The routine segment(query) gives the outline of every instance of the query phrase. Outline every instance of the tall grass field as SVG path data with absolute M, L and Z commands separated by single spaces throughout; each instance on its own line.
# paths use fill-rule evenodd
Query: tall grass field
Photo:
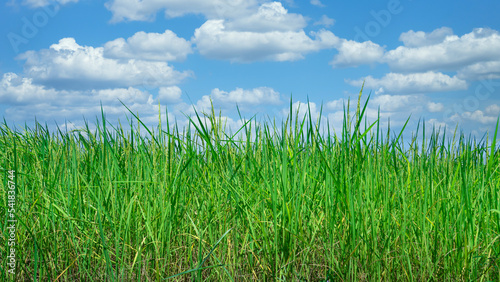
M 229 131 L 217 111 L 198 113 L 190 118 L 190 126 L 181 128 L 171 121 L 160 120 L 157 128 L 146 127 L 131 111 L 128 124 L 114 126 L 102 116 L 94 126 L 72 131 L 52 131 L 38 123 L 31 128 L 13 129 L 5 122 L 0 127 L 0 235 L 0 281 L 345 281 L 500 281 L 500 151 L 497 144 L 498 125 L 488 136 L 478 139 L 457 132 L 450 135 L 420 123 L 411 140 L 403 138 L 406 126 L 399 132 L 380 126 L 380 119 L 370 123 L 365 118 L 367 104 L 358 101 L 357 112 L 352 113 L 346 104 L 342 130 L 335 132 L 311 117 L 310 111 L 302 117 L 293 112 L 283 121 L 249 119 L 241 128 Z M 15 274 L 10 274 L 9 257 L 12 247 L 15 251 Z M 11 214 L 17 220 L 14 234 L 11 227 Z

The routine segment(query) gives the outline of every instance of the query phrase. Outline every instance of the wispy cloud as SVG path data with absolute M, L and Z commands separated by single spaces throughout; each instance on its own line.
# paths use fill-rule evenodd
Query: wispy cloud
M 108 9 L 113 14 L 111 22 L 130 21 L 148 21 L 153 20 L 158 11 L 163 10 L 167 17 L 179 17 L 188 14 L 200 14 L 205 16 L 209 19 L 221 19 L 236 18 L 247 15 L 252 10 L 258 6 L 257 0 L 194 0 L 172 1 L 140 0 L 110 0 L 105 4 Z
M 471 32 L 460 37 L 450 34 L 451 30 L 445 28 L 441 28 L 434 31 L 429 34 L 411 31 L 404 34 L 400 37 L 406 45 L 389 51 L 384 56 L 383 62 L 386 62 L 393 71 L 402 72 L 417 72 L 433 70 L 441 70 L 456 71 L 474 64 L 496 61 L 500 58 L 500 34 L 495 30 L 484 28 L 479 28 L 475 29 Z M 471 73 L 463 72 L 462 77 L 466 75 L 472 76 Z
M 320 0 L 311 0 L 310 3 L 315 6 L 321 7 L 325 7 L 324 3 L 323 5 Z
M 335 21 L 334 19 L 327 17 L 329 16 L 323 15 L 319 20 L 314 23 L 314 25 L 322 25 L 326 27 L 330 27 L 334 25 Z

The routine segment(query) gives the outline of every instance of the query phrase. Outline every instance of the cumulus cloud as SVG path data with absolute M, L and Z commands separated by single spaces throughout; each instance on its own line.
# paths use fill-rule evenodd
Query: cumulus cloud
M 34 85 L 32 79 L 19 76 L 14 73 L 4 73 L 2 79 L 0 82 L 0 102 L 7 104 L 24 104 L 33 102 L 48 101 L 52 100 L 62 93 L 66 95 L 69 93 L 66 91 L 62 92 L 58 92 L 52 89 L 48 89 L 42 86 L 38 85 Z
M 231 91 L 224 91 L 218 88 L 213 89 L 209 95 L 204 95 L 193 104 L 188 104 L 183 102 L 176 104 L 173 108 L 176 115 L 182 116 L 195 114 L 195 110 L 199 114 L 210 114 L 213 105 L 214 110 L 218 113 L 220 111 L 223 116 L 237 115 L 236 111 L 236 104 L 242 112 L 249 112 L 253 115 L 258 113 L 259 111 L 272 108 L 270 106 L 278 105 L 282 103 L 280 98 L 281 96 L 278 92 L 271 88 L 267 87 L 256 87 L 258 88 L 248 89 L 237 88 Z
M 177 61 L 184 60 L 188 54 L 192 53 L 191 43 L 184 39 L 178 37 L 173 31 L 167 30 L 163 33 L 152 33 L 138 32 L 128 39 L 120 38 L 107 42 L 104 46 L 103 55 L 108 58 L 125 59 L 149 60 L 154 61 Z
M 481 62 L 472 64 L 463 68 L 459 69 L 456 76 L 462 79 L 479 80 L 485 80 L 500 79 L 500 60 L 495 61 Z
M 107 103 L 122 104 L 118 101 L 121 100 L 126 103 L 145 103 L 151 99 L 151 94 L 132 87 L 124 88 L 78 91 L 70 90 L 58 90 L 34 83 L 33 79 L 20 76 L 14 73 L 5 73 L 0 82 L 0 101 L 4 103 L 15 104 L 19 104 L 48 103 L 62 105 L 82 105 L 92 101 L 98 105 L 100 101 Z
M 126 104 L 133 104 L 137 103 L 142 104 L 152 104 L 153 102 L 152 95 L 146 92 L 132 87 L 126 88 L 105 89 L 97 90 L 91 90 L 90 95 L 94 101 L 100 101 L 108 105 L 112 104 L 119 105 L 119 100 Z
M 383 92 L 390 92 L 395 94 L 412 93 L 440 92 L 447 91 L 463 90 L 467 89 L 467 82 L 456 77 L 457 76 L 451 77 L 442 73 L 429 71 L 424 73 L 414 73 L 410 74 L 390 73 L 386 74 L 383 78 L 377 79 L 370 76 L 357 80 L 345 80 L 350 84 L 356 86 L 361 86 L 364 80 L 365 82 L 365 87 L 370 88 L 382 88 Z
M 54 120 L 60 122 L 66 120 L 78 121 L 83 117 L 90 119 L 100 115 L 101 105 L 108 116 L 113 117 L 121 116 L 127 111 L 120 102 L 121 101 L 135 112 L 140 112 L 142 116 L 147 116 L 157 112 L 158 107 L 150 93 L 132 87 L 124 88 L 97 89 L 79 91 L 73 90 L 59 90 L 47 87 L 34 83 L 32 79 L 23 77 L 13 73 L 5 73 L 0 81 L 0 103 L 8 105 L 5 113 L 8 115 L 10 120 L 17 120 L 21 121 L 32 120 L 35 116 L 43 120 Z
M 400 112 L 384 111 L 380 110 L 380 116 L 378 109 L 372 106 L 368 106 L 365 111 L 365 114 L 361 120 L 361 124 L 364 124 L 365 120 L 368 124 L 372 123 L 380 117 L 380 126 L 383 128 L 386 128 L 388 124 L 388 118 L 395 117 L 393 122 L 391 119 L 391 126 L 397 125 L 400 126 L 406 120 L 408 112 L 405 112 L 403 116 Z M 333 130 L 337 135 L 341 132 L 344 126 L 344 119 L 346 112 L 342 109 L 327 114 L 327 118 L 329 123 Z M 352 127 L 354 128 L 354 116 L 356 112 L 356 105 L 351 104 L 350 115 L 350 119 Z M 324 121 L 320 121 L 325 125 L 327 123 Z
M 420 47 L 438 44 L 444 42 L 448 36 L 453 36 L 453 32 L 451 28 L 446 27 L 442 27 L 435 30 L 429 33 L 421 31 L 416 32 L 412 30 L 401 34 L 399 40 L 403 42 L 405 46 L 411 48 L 416 47 Z
M 330 63 L 334 67 L 353 67 L 358 66 L 362 64 L 372 64 L 380 61 L 384 54 L 384 47 L 381 46 L 370 41 L 366 41 L 361 43 L 355 41 L 342 39 L 336 46 L 339 52 Z
M 365 114 L 360 124 L 367 122 L 368 126 L 379 118 L 379 125 L 381 130 L 385 131 L 390 124 L 390 129 L 399 128 L 404 125 L 408 118 L 411 117 L 408 126 L 410 132 L 415 129 L 416 122 L 423 114 L 430 99 L 424 95 L 413 94 L 409 95 L 397 95 L 382 94 L 378 95 L 371 95 L 370 99 L 366 107 Z M 335 129 L 337 133 L 343 128 L 344 114 L 344 105 L 347 111 L 348 101 L 345 97 L 327 102 L 325 108 L 328 112 L 328 120 L 331 126 Z M 352 93 L 350 96 L 350 109 L 349 107 L 351 121 L 354 122 L 354 116 L 356 112 L 358 93 Z M 368 96 L 362 95 L 360 103 L 362 108 L 365 104 Z
M 340 40 L 330 31 L 322 30 L 306 34 L 303 29 L 307 26 L 307 21 L 302 15 L 288 12 L 281 2 L 276 1 L 263 3 L 259 5 L 258 1 L 242 1 L 239 6 L 234 3 L 239 1 L 218 0 L 206 1 L 193 0 L 164 2 L 147 0 L 140 1 L 130 0 L 115 0 L 108 2 L 108 8 L 113 11 L 113 19 L 117 21 L 126 19 L 133 20 L 148 20 L 158 9 L 165 9 L 168 16 L 179 16 L 188 13 L 202 13 L 208 20 L 196 30 L 191 40 L 200 54 L 209 58 L 227 60 L 234 62 L 248 62 L 269 60 L 274 61 L 292 61 L 304 58 L 305 54 L 323 49 L 333 48 Z M 126 40 L 122 38 L 109 42 L 105 45 L 105 55 L 111 58 L 134 58 L 146 60 L 182 60 L 191 50 L 185 41 L 168 31 L 163 34 L 155 34 L 139 33 Z M 333 20 L 324 16 L 318 24 L 329 26 L 333 24 Z M 226 9 L 233 10 L 230 14 L 225 13 Z
M 433 119 L 430 119 L 425 122 L 426 124 L 427 130 L 426 134 L 432 134 L 432 130 L 434 129 L 442 131 L 445 129 L 443 128 L 447 128 L 446 134 L 453 134 L 453 125 L 450 125 L 445 122 L 441 121 L 437 119 L 431 118 Z M 432 127 L 430 126 L 431 124 L 432 126 Z
M 146 0 L 110 0 L 105 4 L 106 8 L 112 12 L 112 22 L 126 21 L 145 21 L 152 20 L 158 11 L 163 10 L 166 17 L 179 17 L 188 14 L 201 14 L 210 19 L 235 18 L 247 15 L 249 10 L 255 9 L 258 3 L 257 0 L 176 0 L 168 1 Z
M 305 19 L 302 15 L 289 13 L 280 2 L 263 3 L 254 11 L 242 17 L 233 19 L 212 19 L 207 21 L 195 31 L 192 41 L 200 53 L 208 58 L 228 60 L 235 62 L 248 62 L 269 60 L 274 61 L 291 61 L 303 59 L 306 53 L 332 48 L 341 40 L 330 31 L 322 30 L 306 34 L 303 29 L 307 24 Z
M 421 110 L 421 105 L 425 103 L 426 97 L 421 95 L 396 95 L 383 94 L 379 95 L 375 95 L 370 98 L 367 108 L 370 117 L 377 117 L 379 107 L 382 116 L 388 116 L 389 113 L 394 112 L 408 113 Z M 335 111 L 343 112 L 345 106 L 346 110 L 348 101 L 343 98 L 330 101 L 326 103 L 326 110 Z M 350 111 L 355 111 L 357 106 L 357 96 L 356 99 L 350 99 Z M 366 97 L 362 97 L 361 104 L 362 106 L 366 101 Z
M 473 112 L 465 112 L 461 114 L 462 118 L 467 119 L 472 121 L 477 122 L 484 124 L 491 124 L 497 121 L 498 116 L 490 116 L 486 115 L 483 111 L 479 110 L 477 110 Z
M 280 61 L 292 61 L 304 58 L 304 54 L 322 49 L 331 48 L 337 43 L 339 39 L 329 31 L 323 30 L 311 34 L 315 39 L 308 37 L 303 30 L 297 31 L 280 31 L 258 32 L 227 30 L 223 20 L 209 20 L 196 30 L 192 40 L 201 54 L 209 58 L 230 60 L 236 62 L 246 62 L 267 60 Z
M 403 73 L 418 77 L 418 73 L 423 73 L 449 71 L 458 73 L 452 78 L 464 81 L 491 79 L 500 79 L 500 35 L 498 31 L 487 28 L 476 28 L 471 32 L 460 37 L 454 34 L 450 28 L 442 27 L 428 33 L 421 31 L 409 31 L 401 34 L 400 39 L 404 45 L 386 52 L 384 47 L 370 41 L 358 42 L 339 38 L 334 46 L 339 51 L 330 63 L 334 67 L 354 67 L 364 64 L 387 63 L 393 73 Z
M 231 136 L 237 131 L 245 124 L 247 120 L 243 119 L 234 119 L 226 115 L 224 115 L 220 112 L 216 111 L 215 114 L 215 119 L 218 126 L 218 129 L 223 131 L 227 136 Z M 198 118 L 187 119 L 177 124 L 187 127 L 188 125 L 193 132 L 198 130 L 196 127 L 200 128 L 200 125 L 202 125 L 209 131 L 211 130 L 213 123 L 213 119 L 210 111 L 200 111 L 197 109 L 198 116 L 200 119 L 199 121 Z M 238 134 L 233 136 L 237 139 L 245 135 L 245 130 L 241 130 Z M 193 118 L 193 112 L 189 115 Z M 254 129 L 251 130 L 254 131 Z
M 256 87 L 258 88 L 248 89 L 237 88 L 229 92 L 221 90 L 218 88 L 213 89 L 210 95 L 205 95 L 195 103 L 195 107 L 198 112 L 206 112 L 210 110 L 212 105 L 217 109 L 221 108 L 226 109 L 235 109 L 236 103 L 242 110 L 249 109 L 255 110 L 255 106 L 262 106 L 277 105 L 281 104 L 280 93 L 269 87 Z M 187 105 L 179 105 L 180 111 L 190 114 L 194 113 L 193 112 L 192 106 Z
M 167 117 L 166 104 L 179 102 L 177 95 L 181 93 L 180 88 L 174 86 L 160 88 L 159 98 L 162 105 L 159 109 L 158 100 L 153 98 L 152 94 L 134 87 L 84 90 L 59 90 L 36 84 L 32 79 L 23 77 L 13 73 L 5 73 L 0 78 L 0 104 L 4 105 L 4 115 L 8 118 L 8 122 L 14 124 L 25 124 L 32 126 L 35 118 L 43 123 L 47 122 L 49 129 L 54 130 L 56 124 L 70 130 L 85 127 L 85 120 L 89 122 L 92 131 L 96 118 L 101 118 L 101 109 L 103 110 L 107 120 L 116 125 L 118 120 L 125 121 L 124 125 L 127 129 L 126 120 L 131 116 L 126 108 L 122 105 L 120 100 L 134 113 L 139 115 L 140 119 L 148 126 L 158 126 L 159 114 L 164 122 Z M 170 121 L 179 120 L 179 127 L 187 124 L 183 116 L 176 116 L 168 110 L 168 117 Z
M 276 31 L 295 31 L 304 28 L 307 24 L 303 16 L 298 14 L 289 14 L 287 10 L 282 5 L 280 2 L 263 3 L 258 9 L 257 12 L 245 17 L 238 18 L 231 21 L 226 22 L 226 27 L 228 30 L 247 31 L 257 32 Z
M 425 98 L 420 95 L 391 95 L 385 94 L 383 95 L 378 95 L 373 97 L 370 101 L 371 105 L 376 107 L 376 108 L 380 107 L 381 111 L 387 111 L 392 112 L 399 111 L 410 112 L 414 110 L 415 106 L 421 105 Z
M 173 103 L 180 102 L 182 93 L 181 89 L 177 86 L 171 86 L 169 87 L 161 87 L 159 88 L 158 97 L 160 101 L 160 103 Z
M 281 103 L 280 94 L 273 89 L 268 87 L 258 87 L 260 88 L 248 89 L 237 88 L 234 90 L 229 92 L 223 91 L 217 88 L 212 90 L 211 95 L 213 101 L 228 105 L 232 105 L 236 104 L 245 106 L 250 105 L 277 105 Z
M 103 56 L 104 47 L 79 46 L 73 38 L 65 38 L 60 40 L 58 44 L 51 45 L 49 49 L 37 51 L 29 51 L 17 57 L 26 61 L 24 67 L 26 75 L 38 83 L 56 88 L 75 89 L 109 88 L 134 86 L 149 87 L 167 86 L 176 84 L 190 76 L 191 72 L 180 72 L 175 70 L 165 62 L 152 62 L 132 59 L 124 61 L 106 58 Z
M 432 70 L 448 70 L 455 71 L 463 67 L 473 64 L 492 61 L 497 61 L 500 56 L 500 35 L 497 31 L 486 28 L 478 28 L 469 33 L 459 37 L 455 35 L 450 35 L 450 29 L 442 28 L 435 31 L 429 34 L 418 32 L 410 32 L 402 34 L 402 41 L 409 46 L 401 46 L 388 52 L 384 56 L 383 61 L 387 63 L 392 70 L 400 72 L 418 72 Z
M 310 113 L 311 117 L 315 122 L 317 120 L 320 114 L 319 108 L 316 103 L 312 102 L 306 103 L 299 101 L 292 103 L 292 111 L 291 115 L 294 119 L 298 113 L 298 119 L 302 119 L 304 118 L 308 119 L 309 117 L 309 111 Z M 291 108 L 287 107 L 281 110 L 281 112 L 284 117 L 286 117 L 290 116 L 290 109 Z
M 490 105 L 485 109 L 486 113 L 492 115 L 496 115 L 496 116 L 500 115 L 500 106 L 496 104 L 491 104 L 493 105 Z
M 436 103 L 429 101 L 427 104 L 427 110 L 430 112 L 439 112 L 443 111 L 444 107 L 445 106 L 441 103 Z
M 333 100 L 326 103 L 326 109 L 331 110 L 343 110 L 344 106 L 347 107 L 347 102 L 345 99 L 341 98 L 339 99 Z

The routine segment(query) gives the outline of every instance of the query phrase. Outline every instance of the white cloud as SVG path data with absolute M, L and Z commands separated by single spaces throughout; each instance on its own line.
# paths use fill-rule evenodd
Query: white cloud
M 262 110 L 268 106 L 277 105 L 281 104 L 280 94 L 272 88 L 266 87 L 256 87 L 258 88 L 248 89 L 237 88 L 229 92 L 216 88 L 212 90 L 210 95 L 204 95 L 192 105 L 185 103 L 180 103 L 175 106 L 175 111 L 180 114 L 193 115 L 195 110 L 199 113 L 208 113 L 211 111 L 212 103 L 215 111 L 222 110 L 224 115 L 229 113 L 227 112 L 236 110 L 236 104 L 241 111 L 249 111 L 253 114 L 257 114 L 258 110 Z
M 380 87 L 376 90 L 375 89 L 375 94 L 378 95 L 379 94 L 383 94 L 385 92 L 384 88 Z
M 381 46 L 370 41 L 366 41 L 361 43 L 355 41 L 342 39 L 336 47 L 339 52 L 330 63 L 334 67 L 349 67 L 358 66 L 362 64 L 372 64 L 378 62 L 382 57 L 384 53 L 384 47 Z
M 497 121 L 497 117 L 495 116 L 489 116 L 485 115 L 483 111 L 479 110 L 477 110 L 473 112 L 465 112 L 462 114 L 462 118 L 468 119 L 472 121 L 477 122 L 484 124 L 489 124 L 493 123 Z
M 46 103 L 61 105 L 82 105 L 93 101 L 98 103 L 100 101 L 107 103 L 122 104 L 118 101 L 121 100 L 126 103 L 145 103 L 151 99 L 151 95 L 147 93 L 132 87 L 124 88 L 78 91 L 70 90 L 58 90 L 34 83 L 32 78 L 22 77 L 13 73 L 5 73 L 0 82 L 0 102 L 7 104 L 23 104 Z
M 188 13 L 200 13 L 205 15 L 208 19 L 203 25 L 196 29 L 191 41 L 196 47 L 199 53 L 209 58 L 228 60 L 235 62 L 247 62 L 271 60 L 276 61 L 292 61 L 304 58 L 305 54 L 333 47 L 340 40 L 330 31 L 322 30 L 306 34 L 303 29 L 307 26 L 307 21 L 302 15 L 288 12 L 280 1 L 266 2 L 258 5 L 260 1 L 243 1 L 239 6 L 228 0 L 221 0 L 203 1 L 195 0 L 162 2 L 149 0 L 138 1 L 134 0 L 115 0 L 108 3 L 108 7 L 113 11 L 115 21 L 127 19 L 132 20 L 143 20 L 150 19 L 158 9 L 165 9 L 168 16 L 178 16 Z M 105 55 L 114 58 L 134 58 L 149 60 L 178 60 L 184 58 L 191 51 L 185 42 L 174 34 L 166 33 L 162 35 L 154 34 L 138 33 L 126 41 L 122 38 L 109 42 L 105 46 Z M 319 24 L 328 26 L 333 24 L 333 20 L 324 16 Z M 164 47 L 172 41 L 177 43 L 169 45 L 176 48 L 172 50 Z M 226 8 L 232 11 L 229 14 L 225 12 Z
M 410 126 L 414 120 L 422 115 L 425 106 L 428 99 L 425 95 L 392 95 L 385 94 L 381 95 L 371 95 L 370 99 L 366 107 L 362 122 L 364 128 L 365 118 L 369 125 L 380 117 L 380 129 L 385 130 L 390 122 L 391 129 L 402 126 L 410 116 L 413 117 L 410 121 Z M 343 126 L 344 112 L 344 105 L 347 112 L 348 100 L 343 98 L 327 102 L 325 109 L 331 112 L 327 115 L 331 126 L 339 133 Z M 351 121 L 354 122 L 357 106 L 358 93 L 350 93 L 350 109 L 349 107 Z M 361 108 L 366 104 L 367 95 L 362 95 L 360 103 Z
M 322 25 L 328 28 L 329 27 L 333 26 L 335 22 L 335 20 L 325 15 L 323 15 L 319 20 L 314 23 L 314 25 Z
M 463 68 L 459 69 L 456 76 L 462 79 L 478 80 L 489 79 L 487 80 L 496 79 L 500 79 L 500 60 L 495 61 L 481 62 L 472 64 Z
M 318 118 L 320 113 L 319 108 L 316 103 L 312 102 L 306 103 L 299 101 L 292 103 L 292 117 L 295 118 L 298 113 L 298 117 L 301 121 L 304 118 L 308 119 L 309 117 L 309 111 L 313 121 L 317 121 Z M 286 117 L 290 116 L 290 109 L 291 108 L 287 107 L 281 110 L 281 112 L 284 117 Z
M 439 29 L 429 34 L 424 34 L 412 32 L 402 34 L 405 44 L 416 47 L 401 46 L 386 53 L 384 57 L 383 61 L 388 63 L 389 67 L 394 71 L 415 72 L 433 70 L 455 70 L 473 64 L 482 62 L 497 61 L 500 56 L 500 35 L 497 31 L 486 28 L 477 28 L 471 32 L 460 37 L 453 35 L 449 35 L 449 30 L 445 29 Z
M 268 87 L 260 87 L 256 88 L 247 90 L 246 89 L 238 88 L 230 92 L 223 91 L 217 88 L 213 89 L 211 93 L 211 96 L 214 102 L 233 106 L 231 105 L 237 104 L 241 106 L 256 105 L 277 105 L 281 103 L 280 94 L 273 89 Z
M 257 12 L 245 17 L 241 17 L 225 23 L 225 28 L 230 30 L 259 32 L 274 31 L 295 31 L 304 28 L 307 24 L 303 16 L 298 14 L 289 14 L 287 10 L 282 5 L 280 2 L 273 2 L 269 3 L 264 3 L 259 7 Z
M 10 124 L 33 125 L 35 118 L 43 123 L 47 122 L 50 130 L 55 129 L 55 122 L 64 129 L 67 122 L 69 130 L 86 126 L 84 120 L 88 121 L 91 129 L 95 129 L 94 124 L 97 118 L 101 119 L 101 106 L 108 121 L 115 125 L 120 119 L 124 127 L 128 129 L 127 120 L 131 116 L 127 109 L 121 104 L 120 99 L 134 114 L 138 114 L 140 118 L 146 125 L 156 127 L 158 124 L 159 112 L 163 121 L 166 121 L 166 100 L 174 103 L 180 100 L 172 101 L 181 90 L 176 86 L 160 88 L 159 98 L 161 103 L 161 108 L 158 107 L 158 100 L 153 98 L 152 94 L 132 87 L 124 88 L 96 89 L 79 91 L 58 90 L 33 83 L 32 79 L 22 77 L 13 73 L 5 73 L 0 79 L 0 103 L 6 111 L 2 112 Z M 170 121 L 178 120 L 180 127 L 187 124 L 183 115 L 176 116 L 168 110 L 168 117 Z M 167 96 L 167 100 L 163 99 Z
M 426 33 L 422 31 L 418 31 L 416 32 L 412 30 L 401 34 L 399 40 L 403 42 L 406 47 L 420 47 L 438 44 L 446 40 L 446 37 L 453 36 L 453 32 L 451 28 L 446 27 L 442 27 L 435 30 L 429 33 Z
M 59 93 L 52 89 L 46 89 L 45 87 L 38 85 L 34 85 L 32 79 L 28 78 L 21 77 L 14 73 L 4 73 L 2 79 L 0 82 L 0 101 L 4 104 L 24 104 L 34 102 L 39 102 L 43 101 L 52 100 L 57 97 Z M 61 92 L 65 94 L 69 92 L 67 92 Z
M 27 122 L 28 125 L 35 120 L 46 122 L 50 126 L 55 122 L 64 129 L 64 122 L 70 122 L 73 128 L 78 127 L 84 127 L 84 121 L 88 121 L 91 129 L 96 121 L 96 118 L 101 119 L 101 105 L 98 103 L 88 103 L 80 105 L 63 106 L 55 105 L 48 103 L 23 105 L 9 108 L 5 110 L 5 115 L 9 117 L 9 121 L 14 123 L 19 122 L 23 124 Z M 139 114 L 140 119 L 149 126 L 157 126 L 158 122 L 158 105 L 153 102 L 144 104 L 126 104 L 129 109 L 136 114 Z M 127 117 L 132 117 L 126 108 L 122 105 L 106 105 L 102 104 L 102 109 L 108 122 L 116 125 L 119 119 L 126 130 L 127 128 Z M 163 119 L 165 119 L 165 105 L 160 110 Z M 169 119 L 174 121 L 175 117 L 169 113 Z
M 43 7 L 51 5 L 57 5 L 59 4 L 64 5 L 73 2 L 75 3 L 79 1 L 80 0 L 23 0 L 21 4 L 26 5 L 33 8 Z
M 496 104 L 491 104 L 493 105 L 490 105 L 485 109 L 486 113 L 492 115 L 496 115 L 496 116 L 500 115 L 500 106 Z
M 345 80 L 350 84 L 356 86 L 361 86 L 364 80 L 366 88 L 383 88 L 384 92 L 391 92 L 395 94 L 433 92 L 438 92 L 459 90 L 463 90 L 467 89 L 467 85 L 466 81 L 458 79 L 456 76 L 453 77 L 437 72 L 430 71 L 423 73 L 402 74 L 396 73 L 388 73 L 382 79 L 377 79 L 370 76 L 357 80 Z
M 60 123 L 65 120 L 69 120 L 74 122 L 81 121 L 83 116 L 87 119 L 91 119 L 96 116 L 100 116 L 101 105 L 109 117 L 116 118 L 128 112 L 119 101 L 123 101 L 130 109 L 145 117 L 154 113 L 156 114 L 158 109 L 157 104 L 149 93 L 132 87 L 107 89 L 78 91 L 58 90 L 33 83 L 33 79 L 21 77 L 13 73 L 5 73 L 0 81 L 0 103 L 7 106 L 5 113 L 11 121 L 23 121 L 32 120 L 35 116 L 41 120 L 50 121 L 57 121 Z
M 424 98 L 420 95 L 390 95 L 386 94 L 382 95 L 373 96 L 369 101 L 371 106 L 377 108 L 380 106 L 381 111 L 388 112 L 400 111 L 409 112 L 413 110 L 409 110 L 417 106 L 423 102 Z
M 421 110 L 421 106 L 426 100 L 425 96 L 419 95 L 394 95 L 385 94 L 381 95 L 371 95 L 367 108 L 368 113 L 370 118 L 376 118 L 380 107 L 381 116 L 389 116 L 390 113 L 394 112 L 407 113 Z M 346 111 L 348 101 L 342 98 L 341 99 L 333 100 L 326 104 L 326 109 L 332 111 L 338 111 L 343 112 L 345 105 Z M 356 95 L 356 99 L 350 99 L 350 112 L 356 111 L 357 103 L 357 93 Z M 367 100 L 363 96 L 360 102 L 362 107 Z
M 227 30 L 223 20 L 209 20 L 196 30 L 192 40 L 201 54 L 209 58 L 224 59 L 236 62 L 246 62 L 266 60 L 281 61 L 292 61 L 304 58 L 304 54 L 332 47 L 340 40 L 334 34 L 329 31 L 323 30 L 311 34 L 315 39 L 308 37 L 303 30 L 297 31 L 282 31 L 256 32 Z
M 167 17 L 179 17 L 188 14 L 200 14 L 205 15 L 208 19 L 236 18 L 247 15 L 249 12 L 257 7 L 257 0 L 174 0 L 168 1 L 146 0 L 110 0 L 104 5 L 113 13 L 111 22 L 127 21 L 145 21 L 154 19 L 155 14 L 160 10 L 164 10 Z
M 347 113 L 343 109 L 327 114 L 327 118 L 331 126 L 337 135 L 340 134 L 344 126 L 344 118 Z M 400 115 L 402 114 L 388 111 L 380 111 L 380 128 L 386 128 L 388 124 L 387 119 L 390 118 L 395 117 L 393 122 L 391 119 L 391 126 L 394 126 L 395 124 L 400 125 L 408 118 L 407 112 L 403 113 L 407 116 Z M 370 124 L 376 121 L 379 116 L 378 109 L 370 106 L 368 106 L 365 111 L 365 114 L 362 119 L 361 124 L 363 125 L 361 130 L 363 130 L 365 121 Z M 352 127 L 351 130 L 355 129 L 354 128 L 356 109 L 356 104 L 353 109 L 351 103 L 350 115 L 350 119 Z M 323 121 L 322 121 L 323 125 L 327 124 Z
M 191 43 L 184 39 L 178 37 L 174 32 L 167 30 L 163 33 L 146 33 L 142 31 L 136 33 L 127 39 L 120 38 L 107 42 L 104 46 L 104 56 L 109 58 L 124 59 L 151 60 L 154 61 L 177 61 L 184 60 L 188 54 L 192 53 Z
M 160 103 L 173 103 L 180 102 L 181 100 L 182 90 L 177 86 L 171 86 L 169 87 L 161 87 L 159 88 L 158 97 L 160 101 Z
M 343 110 L 344 106 L 347 108 L 347 102 L 345 99 L 341 98 L 342 99 L 333 100 L 326 103 L 326 109 L 331 110 Z
M 27 76 L 33 78 L 33 81 L 52 87 L 70 89 L 83 89 L 126 87 L 132 86 L 153 87 L 173 85 L 190 76 L 191 72 L 179 72 L 175 70 L 165 62 L 151 62 L 133 59 L 122 61 L 103 57 L 103 47 L 79 46 L 73 38 L 65 38 L 60 40 L 58 44 L 51 45 L 49 49 L 45 49 L 37 52 L 29 51 L 18 57 L 27 61 L 24 66 Z
M 325 7 L 324 3 L 323 5 L 320 0 L 311 0 L 310 3 L 315 6 L 321 7 Z
M 440 130 L 444 131 L 444 128 L 447 128 L 447 132 L 444 133 L 449 134 L 453 134 L 454 133 L 453 130 L 454 127 L 449 125 L 445 122 L 440 121 L 436 119 L 429 119 L 426 123 L 427 130 L 426 134 L 432 134 L 432 129 L 430 125 L 431 125 L 437 130 L 435 131 Z
M 445 106 L 441 103 L 436 103 L 429 101 L 427 104 L 427 110 L 430 112 L 439 112 L 443 111 L 444 107 Z
M 128 104 L 133 104 L 137 103 L 144 104 L 151 104 L 153 100 L 152 99 L 152 95 L 148 93 L 132 87 L 127 88 L 104 89 L 98 90 L 91 90 L 90 92 L 92 99 L 96 101 L 98 100 L 108 105 L 113 104 L 120 105 L 120 100 L 127 105 Z
M 240 119 L 236 120 L 228 116 L 223 115 L 217 111 L 215 113 L 215 122 L 217 123 L 219 129 L 229 136 L 234 133 L 244 125 L 245 121 Z M 198 115 L 203 125 L 209 132 L 212 127 L 212 123 L 214 120 L 210 115 L 212 113 L 209 111 L 201 112 L 203 111 L 197 111 Z M 192 118 L 190 123 L 189 121 L 183 122 L 184 126 L 189 126 L 193 132 L 198 130 L 194 125 L 200 127 L 200 121 L 196 118 Z M 245 131 L 243 129 L 239 134 L 235 136 L 237 140 L 239 137 L 244 136 Z M 193 113 L 191 113 L 190 116 L 193 117 Z

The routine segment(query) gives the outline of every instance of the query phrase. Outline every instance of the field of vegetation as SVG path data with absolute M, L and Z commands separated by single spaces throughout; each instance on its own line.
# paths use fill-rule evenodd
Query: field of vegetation
M 106 122 L 104 115 L 93 131 L 89 126 L 81 130 L 52 132 L 41 124 L 20 130 L 9 128 L 5 123 L 0 126 L 0 166 L 2 173 L 0 184 L 0 243 L 0 281 L 39 281 L 376 281 L 416 280 L 453 281 L 500 281 L 500 151 L 496 143 L 498 129 L 479 140 L 459 133 L 449 136 L 437 129 L 430 132 L 422 121 L 410 140 L 402 140 L 404 130 L 396 132 L 380 127 L 380 120 L 368 124 L 364 118 L 367 105 L 358 101 L 357 111 L 353 114 L 346 105 L 343 130 L 338 132 L 323 131 L 309 113 L 301 117 L 291 111 L 290 116 L 282 122 L 249 120 L 243 127 L 230 133 L 217 112 L 198 113 L 191 120 L 190 127 L 183 128 L 164 120 L 155 128 L 147 128 L 133 113 L 126 127 Z M 7 198 L 9 171 L 15 171 L 16 203 L 16 276 L 7 273 L 9 209 Z

